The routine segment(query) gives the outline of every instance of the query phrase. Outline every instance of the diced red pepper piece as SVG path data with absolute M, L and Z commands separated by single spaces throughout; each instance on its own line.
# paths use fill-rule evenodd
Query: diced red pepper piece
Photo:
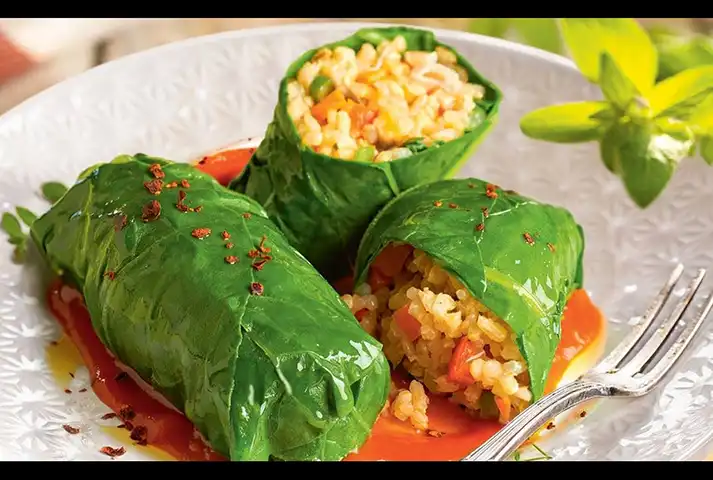
M 394 320 L 401 331 L 411 343 L 421 336 L 421 325 L 419 321 L 409 313 L 409 305 L 407 304 L 397 310 L 394 314 Z
M 448 381 L 465 386 L 472 385 L 475 381 L 470 373 L 469 363 L 470 359 L 480 353 L 482 349 L 472 342 L 466 337 L 461 337 L 454 348 L 448 368 Z
M 372 293 L 374 293 L 380 289 L 384 287 L 388 287 L 391 282 L 391 278 L 386 276 L 379 270 L 371 268 L 369 274 L 368 283 L 370 286 Z
M 377 269 L 385 276 L 392 278 L 401 271 L 408 256 L 413 251 L 413 247 L 405 244 L 399 245 L 390 244 L 384 248 L 374 261 L 371 266 L 372 269 Z

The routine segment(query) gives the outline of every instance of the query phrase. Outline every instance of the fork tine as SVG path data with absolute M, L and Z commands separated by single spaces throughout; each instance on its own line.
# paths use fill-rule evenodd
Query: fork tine
M 634 328 L 616 348 L 603 360 L 596 366 L 594 370 L 601 373 L 605 373 L 617 368 L 621 362 L 642 337 L 652 322 L 658 315 L 673 289 L 681 277 L 684 269 L 683 264 L 678 264 L 671 274 L 668 280 L 656 297 L 646 313 L 642 322 Z
M 640 384 L 637 393 L 642 395 L 649 392 L 664 377 L 680 358 L 683 352 L 694 338 L 709 315 L 713 305 L 713 293 L 710 293 L 705 305 L 700 311 L 697 318 L 689 324 L 679 336 L 675 343 L 661 360 L 647 373 L 640 378 Z
M 695 277 L 689 285 L 682 299 L 676 306 L 671 314 L 630 361 L 625 364 L 619 371 L 624 375 L 633 375 L 639 372 L 656 353 L 683 316 L 706 275 L 706 270 L 700 269 Z

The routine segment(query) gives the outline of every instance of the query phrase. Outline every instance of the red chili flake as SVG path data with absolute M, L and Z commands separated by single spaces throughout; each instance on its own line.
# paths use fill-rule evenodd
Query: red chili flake
M 56 346 L 60 343 L 58 341 L 54 341 L 54 340 L 50 342 L 50 345 L 55 346 Z
M 159 195 L 163 187 L 163 181 L 157 178 L 151 181 L 144 182 L 144 186 L 150 194 L 155 195 Z
M 75 378 L 75 376 L 72 372 L 68 372 L 68 374 L 69 374 L 71 378 Z
M 132 431 L 134 427 L 132 423 L 128 421 L 125 421 L 127 422 L 121 424 L 116 427 L 120 429 L 125 429 L 129 431 Z
M 582 411 L 583 412 L 580 412 L 579 416 L 581 417 L 579 418 L 584 418 L 587 414 L 587 412 L 586 411 Z
M 269 248 L 264 245 L 267 239 L 267 238 L 264 234 L 261 239 L 260 243 L 258 247 L 261 252 L 264 253 L 268 253 L 272 250 Z
M 234 246 L 234 244 L 230 242 L 229 242 L 224 246 L 228 249 L 232 249 Z
M 490 346 L 491 345 L 486 344 L 483 346 L 483 350 L 487 358 L 491 359 L 494 358 L 491 351 Z
M 69 394 L 70 394 L 73 392 L 69 389 L 64 389 L 64 393 Z
M 444 434 L 444 433 L 439 431 L 433 430 L 429 430 L 428 429 L 427 434 L 433 437 L 438 438 L 442 437 Z
M 201 165 L 205 164 L 206 160 L 207 162 L 208 157 L 206 156 L 202 158 L 198 163 Z
M 496 191 L 496 186 L 492 184 L 487 184 L 486 187 L 486 196 L 489 198 L 493 199 L 498 198 L 498 194 Z
M 230 235 L 227 231 L 223 231 L 221 234 L 222 239 L 225 240 L 230 239 L 231 236 Z
M 61 426 L 63 427 L 63 429 L 68 433 L 74 435 L 74 434 L 78 434 L 80 431 L 80 429 L 72 426 L 65 424 Z
M 486 220 L 489 216 L 489 209 L 486 207 L 482 207 L 484 208 L 481 208 L 482 213 L 485 219 L 486 217 Z
M 525 240 L 529 245 L 533 245 L 535 242 L 533 238 L 529 233 L 525 232 L 523 235 L 523 237 Z
M 253 263 L 252 266 L 255 270 L 260 271 L 262 270 L 267 261 L 266 259 L 260 259 Z
M 441 207 L 443 204 L 443 202 L 439 200 L 437 200 L 433 202 L 433 205 L 436 207 Z
M 554 253 L 556 251 L 555 247 L 551 242 L 550 244 L 548 241 L 547 246 L 552 253 Z
M 116 217 L 115 218 L 114 223 L 114 227 L 116 232 L 121 231 L 126 225 L 128 220 L 126 215 L 121 215 Z
M 200 212 L 203 208 L 203 206 L 201 205 L 198 206 L 194 208 L 190 208 L 189 206 L 189 209 L 196 213 Z
M 448 208 L 454 209 L 458 208 L 458 205 L 454 203 L 450 202 L 448 206 L 450 207 Z
M 114 280 L 116 276 L 115 272 L 111 271 L 107 271 L 104 275 L 106 277 L 110 280 Z
M 268 261 L 272 260 L 273 257 L 269 255 L 263 254 L 261 257 L 262 260 Z
M 147 437 L 148 431 L 145 426 L 137 426 L 132 429 L 130 436 L 130 439 L 134 441 L 139 445 L 144 446 L 147 444 Z
M 122 371 L 118 373 L 114 378 L 115 381 L 121 381 L 127 378 L 128 378 L 128 373 L 124 371 Z
M 231 256 L 226 256 L 224 259 L 226 263 L 230 264 L 234 264 L 238 262 L 239 262 L 239 258 L 233 255 L 229 255 Z
M 264 291 L 264 287 L 261 283 L 257 282 L 252 282 L 250 285 L 250 293 L 253 295 L 259 296 L 263 295 Z
M 248 212 L 246 212 L 241 215 L 246 219 L 247 219 L 251 218 L 251 214 Z
M 128 420 L 132 420 L 136 415 L 133 409 L 130 405 L 123 405 L 119 411 L 119 415 L 122 419 L 126 421 Z
M 181 189 L 178 193 L 178 201 L 176 205 L 177 209 L 183 212 L 187 212 L 189 209 L 189 207 L 183 203 L 186 197 L 186 192 L 182 190 Z
M 477 224 L 476 227 L 475 227 L 477 231 L 482 231 L 486 228 L 485 227 L 484 223 L 481 223 Z
M 192 231 L 192 236 L 198 239 L 202 239 L 210 235 L 211 233 L 211 229 L 209 228 L 197 228 Z
M 168 183 L 164 186 L 168 189 L 175 188 L 178 186 L 178 182 L 174 181 L 172 182 Z
M 112 419 L 117 417 L 117 414 L 113 412 L 110 412 L 105 414 L 100 418 L 103 420 L 107 420 Z
M 165 174 L 162 170 L 162 168 L 160 164 L 153 164 L 149 167 L 149 171 L 156 179 L 164 178 Z
M 124 455 L 126 452 L 124 447 L 115 448 L 108 446 L 103 446 L 99 451 L 104 454 L 112 458 Z
M 87 390 L 87 388 L 81 388 L 79 391 L 79 393 L 85 393 Z
M 547 430 L 551 430 L 555 428 L 555 427 L 554 423 L 550 422 L 547 426 Z
M 184 188 L 190 188 L 190 184 L 186 179 L 182 179 L 181 182 L 181 186 Z
M 261 255 L 257 249 L 252 249 L 248 251 L 248 257 L 251 258 L 256 258 Z
M 142 220 L 145 222 L 153 221 L 159 218 L 161 211 L 161 204 L 157 200 L 153 200 L 145 205 L 142 210 Z

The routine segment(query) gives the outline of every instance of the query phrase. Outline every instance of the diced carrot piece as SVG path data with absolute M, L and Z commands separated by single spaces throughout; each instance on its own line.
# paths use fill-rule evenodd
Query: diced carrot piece
M 495 395 L 495 401 L 497 406 L 500 413 L 500 417 L 501 421 L 505 422 L 509 421 L 511 412 L 511 402 L 509 398 L 502 398 Z
M 364 126 L 373 122 L 376 117 L 377 112 L 360 103 L 353 103 L 349 109 L 349 113 L 351 121 L 351 128 L 356 131 L 361 131 Z
M 361 322 L 364 316 L 369 313 L 369 310 L 365 308 L 358 311 L 355 314 L 356 319 L 360 322 Z
M 377 269 L 384 275 L 388 277 L 393 277 L 401 271 L 408 256 L 413 251 L 413 247 L 405 244 L 399 245 L 389 244 L 377 257 L 372 264 L 372 269 Z
M 465 386 L 475 383 L 475 379 L 471 376 L 469 364 L 470 359 L 480 353 L 482 349 L 472 342 L 466 337 L 461 337 L 454 348 L 448 368 L 448 380 L 452 382 Z
M 421 326 L 417 319 L 409 313 L 409 305 L 407 304 L 397 310 L 394 314 L 394 320 L 401 331 L 411 343 L 421 336 Z
M 368 283 L 370 286 L 372 293 L 374 293 L 380 289 L 384 287 L 388 287 L 391 282 L 391 278 L 384 275 L 381 271 L 377 269 L 371 268 L 369 274 Z
M 322 124 L 327 124 L 327 115 L 328 111 L 341 109 L 347 106 L 347 102 L 341 90 L 335 90 L 327 96 L 320 102 L 314 105 L 311 110 L 312 116 Z

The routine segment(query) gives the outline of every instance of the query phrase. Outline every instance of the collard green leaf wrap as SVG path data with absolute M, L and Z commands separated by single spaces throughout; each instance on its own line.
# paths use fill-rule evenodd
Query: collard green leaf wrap
M 470 81 L 485 86 L 483 101 L 476 102 L 481 122 L 455 140 L 415 152 L 410 156 L 383 163 L 347 161 L 319 154 L 301 142 L 299 135 L 287 111 L 287 83 L 319 49 L 315 49 L 305 53 L 290 66 L 279 87 L 279 96 L 273 119 L 262 142 L 243 173 L 231 183 L 231 188 L 246 194 L 260 202 L 291 243 L 329 280 L 348 273 L 349 261 L 353 261 L 360 238 L 370 221 L 387 202 L 404 190 L 417 185 L 453 176 L 496 121 L 502 94 L 492 83 L 480 75 L 465 59 L 455 51 L 459 64 L 467 70 Z M 438 42 L 432 32 L 408 27 L 366 28 L 345 39 L 322 47 L 347 46 L 358 50 L 364 43 L 378 44 L 402 34 L 409 50 L 433 51 L 438 46 L 450 48 Z
M 355 273 L 357 286 L 365 281 L 369 266 L 384 247 L 391 243 L 406 243 L 425 252 L 443 268 L 460 280 L 472 295 L 508 324 L 517 335 L 517 345 L 528 364 L 532 393 L 536 399 L 542 394 L 560 337 L 561 316 L 570 294 L 582 285 L 583 231 L 568 211 L 493 187 L 490 196 L 487 182 L 476 179 L 442 180 L 409 190 L 387 205 L 368 227 L 359 249 Z
M 193 422 L 216 450 L 234 460 L 338 460 L 365 441 L 386 399 L 391 377 L 379 344 L 365 333 L 335 292 L 311 265 L 292 247 L 255 201 L 225 188 L 191 166 L 139 155 L 123 157 L 90 170 L 32 227 L 32 237 L 49 261 L 77 286 L 84 295 L 95 331 L 108 349 L 162 394 Z M 179 188 L 166 189 L 154 197 L 142 184 L 152 179 L 147 168 L 155 162 L 163 166 L 164 182 L 179 182 Z M 258 247 L 264 235 L 271 259 L 259 271 L 252 267 L 248 251 Z M 158 220 L 142 222 L 142 208 L 153 199 L 162 204 Z M 204 207 L 198 212 L 180 212 L 177 207 L 179 190 L 186 190 L 185 206 Z M 201 240 L 191 235 L 196 228 L 211 228 L 211 234 Z M 250 294 L 251 282 L 258 282 L 265 288 L 262 295 Z M 223 259 L 231 254 L 239 258 L 238 264 Z M 190 188 L 180 189 L 181 179 L 189 180 Z M 221 237 L 224 230 L 230 234 L 228 241 Z M 123 215 L 127 224 L 121 229 Z

